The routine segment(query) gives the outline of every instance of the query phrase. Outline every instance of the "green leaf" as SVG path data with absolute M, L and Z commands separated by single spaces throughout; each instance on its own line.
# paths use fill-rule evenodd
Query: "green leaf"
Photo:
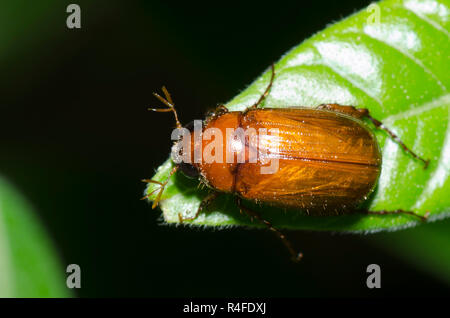
M 69 297 L 70 293 L 66 286 L 65 271 L 60 265 L 52 245 L 43 229 L 29 206 L 19 194 L 4 180 L 0 177 L 0 297 Z
M 392 257 L 399 257 L 410 262 L 422 270 L 431 274 L 437 279 L 450 285 L 450 218 L 440 222 L 436 222 L 411 229 L 403 231 L 398 231 L 394 233 L 382 233 L 371 237 L 370 241 L 392 253 Z
M 430 167 L 424 171 L 423 165 L 406 153 L 382 131 L 377 130 L 371 126 L 382 149 L 383 162 L 381 175 L 377 188 L 366 205 L 372 210 L 411 210 L 421 214 L 431 211 L 430 220 L 436 220 L 448 216 L 450 211 L 450 184 L 448 176 L 450 172 L 450 128 L 449 123 L 450 95 L 448 91 L 450 84 L 450 14 L 449 1 L 419 0 L 383 1 L 325 29 L 291 50 L 275 65 L 276 75 L 274 83 L 263 107 L 314 106 L 324 103 L 336 103 L 367 108 L 371 111 L 372 116 L 380 120 L 395 133 L 420 156 L 431 159 Z M 333 217 L 308 217 L 301 211 L 286 211 L 273 208 L 256 206 L 263 216 L 277 226 L 283 228 L 364 232 L 391 230 L 412 226 L 420 223 L 416 218 L 405 215 L 368 216 L 359 214 Z M 178 212 L 185 217 L 194 215 L 207 190 L 197 188 L 197 183 L 177 173 L 170 180 L 160 203 L 165 222 L 178 223 Z M 208 212 L 202 214 L 189 224 L 212 226 L 247 225 L 260 226 L 238 212 L 231 195 L 226 195 L 211 205 Z M 270 69 L 226 105 L 231 110 L 243 110 L 254 103 L 265 89 L 270 77 Z M 169 159 L 157 171 L 154 180 L 165 181 L 173 165 Z M 157 189 L 157 185 L 151 184 L 146 190 L 146 194 Z M 375 18 L 378 11 L 380 20 Z

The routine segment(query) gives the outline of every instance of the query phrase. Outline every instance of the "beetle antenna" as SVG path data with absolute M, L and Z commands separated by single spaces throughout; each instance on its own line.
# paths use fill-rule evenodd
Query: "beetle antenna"
M 152 183 L 160 185 L 160 187 L 154 190 L 150 193 L 149 193 L 140 199 L 144 200 L 148 198 L 154 193 L 159 190 L 158 194 L 154 200 L 152 205 L 152 209 L 153 209 L 157 206 L 161 199 L 162 194 L 164 191 L 165 187 L 173 174 L 178 170 L 178 166 L 176 166 L 170 171 L 169 175 L 165 181 L 161 182 L 156 180 L 146 179 L 140 180 L 143 182 L 148 183 Z
M 178 118 L 178 116 L 172 99 L 170 94 L 166 88 L 167 87 L 163 86 L 162 90 L 165 96 L 165 98 L 162 97 L 158 94 L 154 92 L 153 95 L 157 98 L 169 108 L 154 109 L 156 108 L 149 108 L 147 109 L 153 111 L 158 112 L 173 112 L 175 119 L 177 128 L 182 128 L 182 126 Z

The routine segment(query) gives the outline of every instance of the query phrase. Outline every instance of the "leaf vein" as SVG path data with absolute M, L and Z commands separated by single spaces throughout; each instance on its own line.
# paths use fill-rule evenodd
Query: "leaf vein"
M 425 16 L 416 11 L 415 11 L 406 4 L 402 7 L 404 8 L 409 12 L 410 12 L 416 16 L 416 17 L 432 27 L 438 31 L 441 32 L 450 38 L 450 33 L 444 28 L 439 24 L 429 19 Z
M 439 98 L 431 101 L 420 106 L 414 107 L 416 108 L 406 110 L 389 116 L 388 116 L 382 120 L 385 122 L 392 122 L 398 119 L 402 119 L 413 116 L 418 115 L 421 113 L 431 110 L 435 108 L 441 107 L 446 104 L 450 103 L 450 94 L 446 94 Z
M 321 57 L 321 61 L 323 62 L 315 62 L 311 65 L 321 65 L 330 69 L 331 71 L 345 80 L 353 86 L 361 91 L 366 95 L 378 103 L 381 108 L 383 104 L 381 100 L 373 94 L 372 94 L 364 87 L 360 85 L 355 81 L 345 75 L 345 73 L 341 71 L 336 67 L 331 64 L 326 62 L 326 59 L 322 56 L 318 50 L 317 51 L 318 53 Z
M 396 46 L 386 42 L 386 41 L 373 37 L 370 35 L 364 32 L 363 34 L 373 40 L 383 44 L 384 45 L 398 52 L 403 55 L 408 59 L 412 61 L 412 62 L 420 67 L 423 71 L 431 76 L 443 90 L 444 92 L 448 92 L 446 87 L 433 72 L 424 65 L 420 60 L 416 58 L 412 55 Z

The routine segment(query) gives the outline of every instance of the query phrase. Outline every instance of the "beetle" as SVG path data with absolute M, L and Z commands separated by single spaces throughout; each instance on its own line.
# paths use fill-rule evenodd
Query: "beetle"
M 159 188 L 143 197 L 143 200 L 159 190 L 151 208 L 157 207 L 169 179 L 178 169 L 189 178 L 197 178 L 211 190 L 200 204 L 195 216 L 187 218 L 179 215 L 180 222 L 194 219 L 223 192 L 235 195 L 237 205 L 241 212 L 262 223 L 278 235 L 289 251 L 293 260 L 298 262 L 304 254 L 296 252 L 285 236 L 257 212 L 244 206 L 242 200 L 247 200 L 280 207 L 304 210 L 309 215 L 342 215 L 356 212 L 370 214 L 408 214 L 426 221 L 429 211 L 422 216 L 414 212 L 401 210 L 389 211 L 370 211 L 359 208 L 360 204 L 366 200 L 375 188 L 381 171 L 382 156 L 377 140 L 363 119 L 368 119 L 375 127 L 383 130 L 414 158 L 423 162 L 425 169 L 430 163 L 412 151 L 390 130 L 379 121 L 371 116 L 368 110 L 348 105 L 330 104 L 323 104 L 314 108 L 308 107 L 263 108 L 259 107 L 270 91 L 275 77 L 275 69 L 272 63 L 270 83 L 255 104 L 243 111 L 230 111 L 222 104 L 204 120 L 200 131 L 204 135 L 209 128 L 224 132 L 228 129 L 258 130 L 263 129 L 277 129 L 277 135 L 261 135 L 255 138 L 249 134 L 238 140 L 235 135 L 225 137 L 224 133 L 217 137 L 223 146 L 222 153 L 237 146 L 236 155 L 243 152 L 244 156 L 242 161 L 208 162 L 203 157 L 200 161 L 180 160 L 180 156 L 195 157 L 195 149 L 199 149 L 204 153 L 207 145 L 202 144 L 196 148 L 198 141 L 191 136 L 181 138 L 173 144 L 176 151 L 172 151 L 172 159 L 176 164 L 166 181 L 162 182 L 146 179 L 141 181 L 159 184 Z M 165 98 L 153 93 L 168 108 L 148 110 L 160 112 L 173 112 L 177 128 L 193 131 L 193 125 L 189 124 L 183 127 L 179 121 L 172 98 L 167 89 L 162 87 Z M 251 150 L 257 155 L 265 154 L 272 160 L 277 160 L 277 170 L 270 174 L 262 173 L 261 168 L 267 165 L 261 158 L 251 161 L 248 154 Z M 180 147 L 181 143 L 190 147 Z

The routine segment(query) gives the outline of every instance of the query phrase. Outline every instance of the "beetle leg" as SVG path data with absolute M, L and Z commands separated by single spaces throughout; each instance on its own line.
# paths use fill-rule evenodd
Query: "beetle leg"
M 274 78 L 275 74 L 274 65 L 272 62 L 271 66 L 271 70 L 272 72 L 271 76 L 270 81 L 265 91 L 260 97 L 256 103 L 249 108 L 252 109 L 253 109 L 258 107 L 261 103 L 267 96 L 268 95 L 273 83 Z
M 154 190 L 150 193 L 149 193 L 143 197 L 142 196 L 141 200 L 145 200 L 146 199 L 152 195 L 157 191 L 161 189 L 158 188 Z M 145 182 L 147 181 L 142 181 Z
M 155 180 L 147 179 L 143 179 L 140 181 L 147 183 L 153 183 L 161 185 L 163 185 L 163 183 L 159 181 Z
M 400 139 L 400 138 L 387 128 L 381 122 L 376 119 L 372 117 L 367 113 L 366 117 L 378 128 L 379 128 L 385 131 L 390 135 L 392 139 L 396 141 L 404 150 L 405 151 L 409 153 L 415 158 L 423 162 L 424 164 L 424 169 L 426 169 L 430 163 L 430 159 L 425 159 L 419 156 L 407 147 Z
M 323 109 L 331 111 L 345 114 L 355 118 L 361 119 L 363 117 L 367 114 L 368 114 L 368 110 L 366 109 L 360 109 L 356 108 L 353 106 L 342 105 L 336 104 L 322 104 L 318 106 L 317 105 L 317 109 Z
M 217 192 L 211 192 L 202 200 L 197 210 L 196 214 L 192 217 L 184 217 L 180 214 L 182 213 L 178 213 L 179 221 L 181 223 L 183 223 L 183 221 L 190 220 L 195 220 L 203 210 L 209 206 L 219 195 L 221 193 Z
M 221 115 L 229 112 L 228 108 L 225 105 L 221 104 L 217 107 L 217 108 L 215 112 L 216 113 L 220 114 Z
M 162 194 L 169 180 L 174 173 L 178 170 L 178 166 L 175 166 L 171 171 L 169 174 L 168 178 L 163 182 L 157 181 L 158 180 L 143 179 L 142 182 L 150 183 L 154 183 L 159 185 L 161 186 L 157 189 L 148 194 L 141 198 L 141 200 L 144 200 L 150 197 L 154 192 L 159 191 L 154 201 L 153 200 L 152 209 L 153 209 L 157 206 L 161 199 Z
M 300 252 L 296 252 L 292 246 L 291 242 L 287 239 L 285 235 L 275 228 L 273 226 L 270 222 L 262 218 L 260 214 L 257 212 L 249 209 L 243 206 L 240 197 L 236 197 L 236 202 L 241 213 L 242 213 L 243 210 L 251 219 L 251 220 L 256 219 L 261 223 L 265 225 L 273 232 L 279 237 L 288 250 L 291 255 L 291 259 L 295 262 L 297 262 L 301 260 L 303 256 L 304 255 Z
M 418 218 L 422 221 L 424 222 L 427 221 L 427 220 L 430 213 L 428 210 L 423 216 L 411 211 L 406 211 L 399 209 L 398 210 L 388 211 L 384 210 L 378 211 L 366 211 L 367 214 L 379 215 L 394 214 L 404 214 L 411 215 Z
M 399 137 L 386 127 L 385 127 L 383 123 L 369 115 L 369 110 L 364 108 L 356 108 L 353 106 L 347 106 L 335 104 L 323 104 L 316 107 L 319 109 L 324 109 L 333 111 L 345 114 L 358 119 L 365 118 L 369 119 L 376 127 L 383 130 L 389 134 L 391 138 L 399 144 L 403 149 L 405 151 L 411 154 L 414 158 L 423 162 L 425 170 L 428 166 L 430 161 L 429 159 L 425 159 L 419 156 L 410 149 L 403 143 Z
M 224 114 L 228 113 L 229 111 L 227 107 L 225 105 L 221 104 L 217 107 L 217 108 L 210 112 L 206 115 L 205 125 L 206 125 L 211 121 L 219 117 Z

